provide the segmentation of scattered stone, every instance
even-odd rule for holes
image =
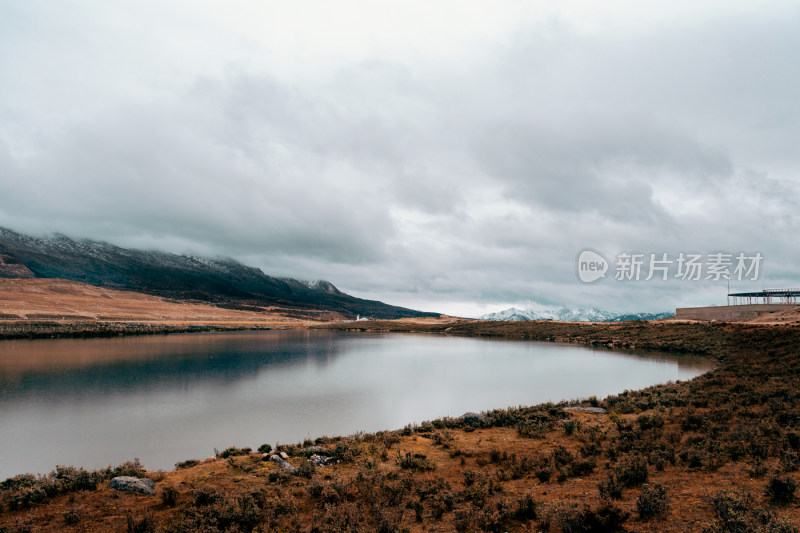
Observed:
[[[270,458],[271,461],[276,462],[281,469],[287,472],[293,474],[298,470],[279,455],[272,455]]]
[[[289,457],[287,453],[285,452],[280,452],[279,454],[282,459],[287,460],[288,460]]]
[[[567,411],[571,411],[584,412],[598,414],[607,414],[606,409],[598,407],[565,407],[564,410]]]
[[[109,487],[121,491],[130,492],[134,492],[151,495],[155,494],[154,483],[151,479],[143,478],[139,478],[128,476],[113,477],[109,482]]]
[[[486,422],[486,417],[481,414],[473,412],[467,412],[462,415],[459,419],[465,423],[471,426],[479,426]]]
[[[317,454],[313,454],[309,459],[311,463],[317,466],[326,466],[334,461],[334,457],[325,456]]]

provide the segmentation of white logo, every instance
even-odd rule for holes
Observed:
[[[604,277],[608,269],[608,261],[600,254],[591,250],[583,250],[578,257],[578,275],[581,281],[585,283],[590,283]]]

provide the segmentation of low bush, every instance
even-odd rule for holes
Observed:
[[[231,457],[246,455],[251,453],[252,449],[248,447],[242,448],[233,447],[229,447],[221,452],[214,451],[217,458],[224,459]]]
[[[774,476],[769,481],[765,489],[765,493],[771,503],[778,504],[787,504],[792,503],[795,499],[796,484],[794,480],[787,476],[783,477],[779,476]]]
[[[260,445],[257,450],[258,452],[263,453],[269,453],[273,450],[271,444],[266,443],[261,445]]]
[[[398,465],[403,469],[419,471],[425,471],[434,470],[436,467],[435,463],[431,462],[425,454],[411,453],[406,453],[404,457],[398,460]]]
[[[756,505],[754,498],[748,492],[719,492],[712,497],[712,503],[717,520],[715,532],[743,533],[758,532],[781,533],[797,533],[797,527],[787,520],[779,518],[769,510]]]
[[[648,520],[666,515],[667,509],[667,488],[658,483],[653,483],[644,485],[636,503],[639,518],[643,520]]]
[[[598,488],[601,498],[606,499],[622,499],[622,492],[623,488],[617,480],[616,476],[613,473],[609,472],[606,479],[599,482],[598,484]]]
[[[639,455],[632,455],[624,457],[619,461],[614,470],[618,482],[624,487],[632,487],[638,485],[647,481],[648,477],[648,464],[646,459]]]

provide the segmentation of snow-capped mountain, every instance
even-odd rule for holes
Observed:
[[[311,313],[330,311],[353,317],[358,315],[379,318],[398,318],[439,315],[389,305],[381,302],[361,299],[339,291],[332,283],[322,280],[311,282],[269,276],[258,268],[246,266],[230,258],[205,258],[154,251],[127,249],[102,242],[72,239],[62,235],[50,237],[31,237],[0,227],[0,277],[60,278],[108,288],[137,291],[166,298],[209,302],[233,309],[276,307]]]
[[[572,310],[565,308],[550,310],[539,311],[511,308],[499,312],[486,314],[480,317],[480,320],[509,321],[553,320],[558,321],[591,321],[616,322],[630,320],[656,320],[669,318],[675,314],[670,312],[658,313],[615,313],[595,308],[587,310],[579,309]]]

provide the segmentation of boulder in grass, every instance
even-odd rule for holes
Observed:
[[[565,407],[564,410],[567,411],[584,412],[596,414],[607,414],[606,409],[599,407],[586,407],[575,406],[571,407]]]
[[[151,495],[155,494],[154,483],[151,479],[143,478],[139,478],[128,476],[113,477],[109,482],[109,487],[116,490],[128,492],[133,492]]]
[[[481,414],[473,412],[466,412],[460,417],[459,417],[462,422],[469,426],[476,427],[483,425],[486,421],[486,417]]]
[[[314,454],[309,457],[310,462],[316,466],[325,466],[333,462],[334,462],[334,458],[329,456],[317,454]]]
[[[278,454],[270,456],[270,460],[278,464],[279,467],[286,472],[293,474],[295,474],[297,470],[294,466],[289,463]]]

